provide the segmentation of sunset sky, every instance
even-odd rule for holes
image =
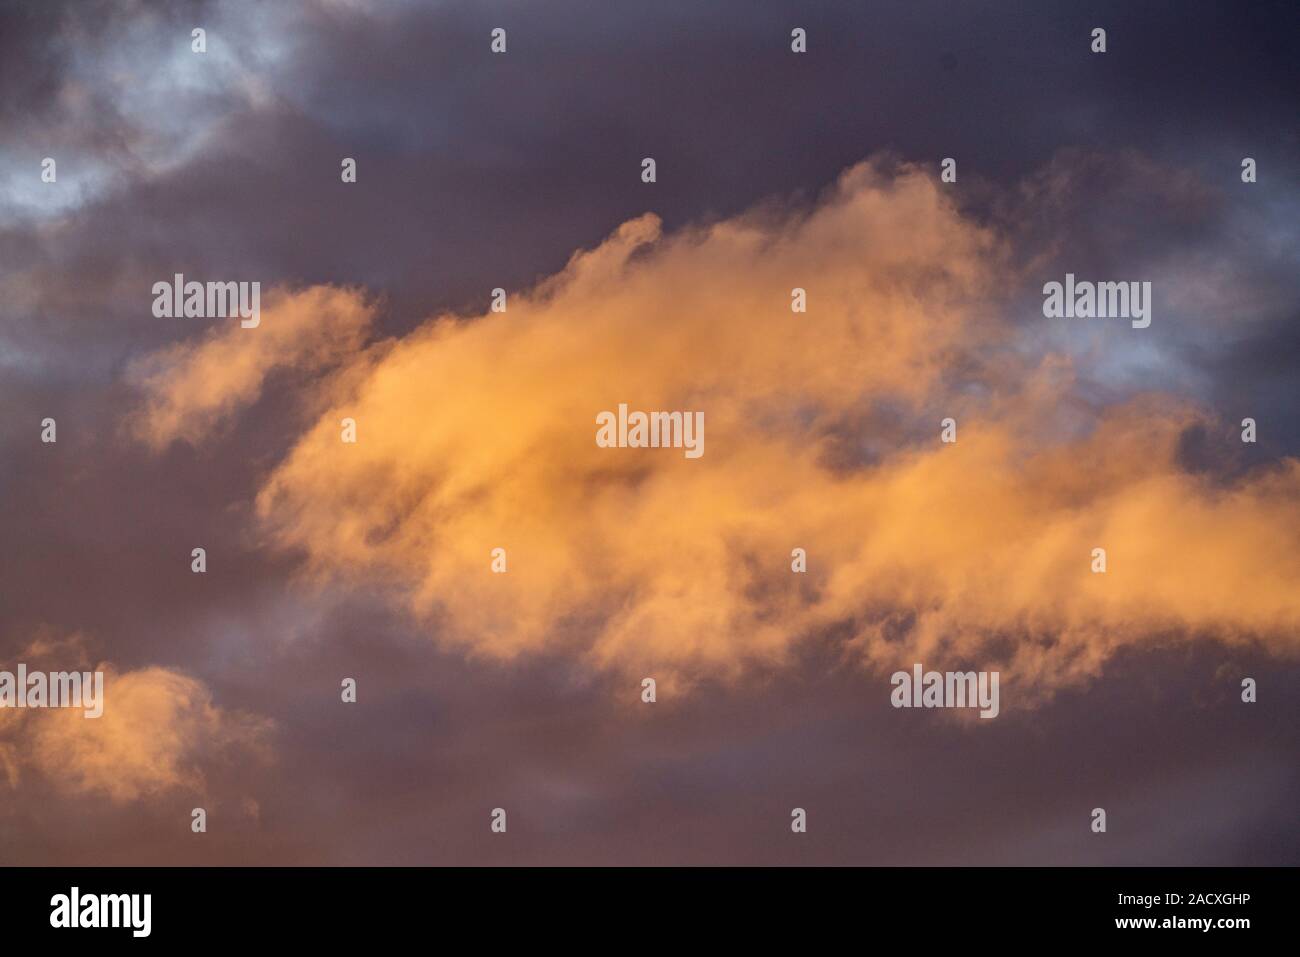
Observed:
[[[1300,864],[1300,142],[1296,4],[569,2],[6,2],[0,12],[0,669],[104,670],[105,715],[0,710],[0,864]],[[1000,673],[1000,714],[891,708],[891,673],[913,667]],[[599,447],[595,416],[618,407],[704,412],[705,452]],[[1151,323],[1044,316],[1044,283],[1080,280],[1151,283]],[[152,286],[185,279],[261,283],[260,320],[156,317]],[[509,813],[506,835],[488,829],[495,807]],[[808,833],[791,833],[794,807],[807,809]]]

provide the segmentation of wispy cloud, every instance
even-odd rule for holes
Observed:
[[[267,377],[278,369],[291,368],[308,374],[325,369],[358,352],[374,310],[358,292],[326,287],[316,287],[297,293],[280,292],[267,302],[267,329],[247,330],[235,319],[175,320],[218,324],[196,344],[184,343],[149,355],[132,364],[127,374],[149,398],[129,424],[132,432],[157,448],[178,439],[194,442],[211,433],[260,396]]]
[[[16,657],[31,668],[43,666],[54,672],[85,669],[104,672],[102,715],[88,720],[80,708],[0,709],[0,766],[10,787],[19,787],[25,774],[34,770],[59,793],[87,795],[123,802],[153,797],[175,789],[203,793],[207,771],[231,758],[269,760],[272,724],[262,717],[219,707],[203,682],[176,670],[157,666],[123,670],[108,662],[91,663],[83,637],[77,635],[57,639],[43,634]]]

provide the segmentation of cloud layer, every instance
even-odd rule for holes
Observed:
[[[1190,402],[1157,393],[1109,403],[1090,397],[1070,357],[1036,345],[1004,301],[1017,278],[1004,239],[956,210],[933,177],[881,161],[856,165],[813,207],[766,204],[742,216],[664,236],[653,214],[632,220],[533,289],[510,293],[506,313],[437,317],[403,338],[358,353],[313,386],[319,415],[265,482],[256,505],[268,543],[302,554],[313,579],[387,590],[450,645],[497,658],[543,649],[568,653],[588,665],[687,681],[783,663],[811,633],[844,635],[848,652],[885,671],[914,662],[999,668],[1023,685],[1022,702],[1096,674],[1118,647],[1208,636],[1225,643],[1262,642],[1279,654],[1295,654],[1300,611],[1300,466],[1293,460],[1232,479],[1184,467],[1185,435],[1205,429],[1229,449],[1237,434]],[[225,329],[197,347],[173,347],[146,384],[151,442],[199,435],[213,415],[250,400],[254,375],[227,371],[287,364],[312,372],[353,349],[369,314],[359,292],[311,289],[284,299],[259,330]],[[626,401],[632,409],[704,411],[707,454],[696,461],[670,450],[600,449],[594,443],[596,414]],[[1144,345],[1123,322],[1101,331],[1109,354]],[[958,443],[939,442],[942,418],[958,421]],[[807,549],[808,574],[791,573],[791,549]],[[489,552],[506,548],[509,572],[492,574]],[[808,313],[790,311],[792,288],[807,289]],[[342,418],[356,419],[357,444],[340,441]],[[1107,549],[1108,572],[1091,572],[1093,548]]]

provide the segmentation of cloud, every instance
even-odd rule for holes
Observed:
[[[1293,459],[1231,482],[1185,471],[1179,461],[1180,438],[1192,428],[1237,441],[1193,403],[1153,393],[1106,405],[1079,382],[1069,356],[1026,348],[1021,328],[998,309],[1016,275],[1001,237],[958,212],[939,184],[916,168],[875,162],[851,167],[813,209],[769,204],[742,216],[664,236],[656,216],[635,218],[532,290],[511,293],[507,313],[436,317],[404,338],[358,354],[315,388],[321,414],[266,481],[256,504],[269,544],[300,552],[313,579],[384,589],[452,646],[498,659],[546,648],[593,666],[683,680],[784,664],[812,634],[843,635],[847,652],[884,671],[916,662],[996,668],[1027,684],[1020,701],[1093,676],[1121,646],[1208,637],[1227,643],[1263,642],[1277,653],[1294,654],[1300,613],[1300,466]],[[594,416],[624,401],[634,409],[704,411],[707,454],[693,461],[672,450],[598,449]],[[213,353],[184,352],[184,372],[154,380],[156,408],[193,405],[172,395],[226,365]],[[1114,326],[1105,347],[1121,353],[1144,333]],[[939,443],[940,419],[958,420],[958,444]],[[792,548],[808,549],[808,574],[790,572]],[[491,574],[489,552],[506,548],[509,572]],[[808,313],[791,313],[791,289],[808,290]],[[357,420],[358,443],[340,442],[341,418]],[[1108,572],[1091,573],[1092,548],[1108,550]],[[215,392],[200,407],[227,408]]]
[[[301,292],[278,290],[268,298],[260,326],[246,329],[236,320],[196,320],[220,323],[197,344],[181,343],[149,355],[133,364],[127,374],[144,395],[144,406],[130,424],[137,437],[158,449],[177,439],[198,442],[258,398],[269,374],[286,366],[308,374],[328,367],[357,350],[375,313],[358,291],[325,287],[315,287]]]
[[[0,139],[0,209],[10,218],[55,219],[134,180],[155,177],[193,161],[211,146],[224,118],[240,108],[263,108],[273,101],[269,80],[285,52],[277,43],[276,15],[228,3],[192,0],[166,5],[55,2],[15,15],[6,10],[2,62],[12,59],[17,66],[0,73],[6,81],[0,112],[6,131],[22,134]],[[52,189],[30,173],[47,154],[57,161],[59,189]],[[191,50],[191,30],[200,25],[208,32],[208,50],[201,55]]]
[[[84,643],[79,636],[58,640],[40,637],[16,658],[32,669],[105,671],[103,715],[90,720],[80,708],[5,710],[0,713],[0,764],[11,787],[19,785],[25,769],[35,770],[64,794],[104,796],[115,802],[133,801],[175,789],[202,792],[206,785],[205,767],[226,760],[234,754],[261,760],[269,757],[270,722],[253,715],[226,710],[213,703],[211,693],[201,681],[171,669],[155,666],[123,671],[106,662],[92,666],[84,656]]]

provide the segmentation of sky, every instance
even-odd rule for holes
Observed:
[[[0,22],[0,670],[104,671],[105,711],[0,709],[0,862],[7,864],[358,865],[1247,865],[1300,863],[1300,416],[1300,146],[1297,8],[1289,3],[413,2],[369,0],[5,3]],[[924,669],[998,673],[1000,713],[894,707],[892,674]],[[619,407],[704,414],[704,450],[601,447],[595,416]],[[1150,282],[1150,323],[1044,315],[1045,283]],[[260,283],[260,321],[156,315],[154,283],[186,280]]]

